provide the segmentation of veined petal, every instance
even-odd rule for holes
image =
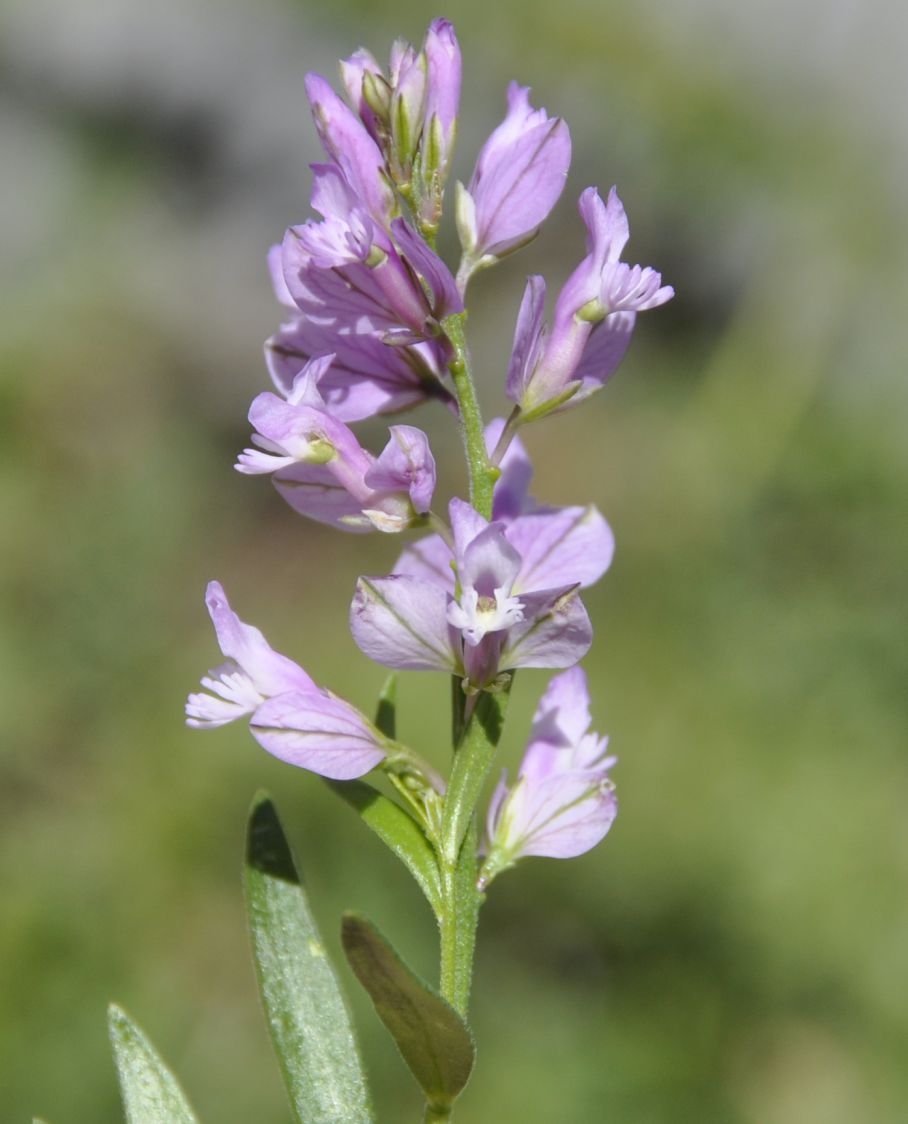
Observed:
[[[303,692],[293,692],[276,696],[263,703],[253,715],[250,725],[253,735],[268,752],[286,762],[332,779],[347,780],[362,776],[378,765],[386,754],[379,734],[357,709],[321,688]]]
[[[382,578],[360,577],[351,609],[350,626],[355,642],[368,657],[385,666],[407,670],[438,670],[462,674],[462,665],[446,615],[448,596],[439,586],[415,577],[393,574]]]
[[[597,771],[575,771],[549,777],[538,785],[519,779],[501,810],[499,821],[508,837],[508,847],[523,856],[532,855],[559,858],[575,857],[591,849],[605,836],[614,821],[617,811],[617,802],[612,784]]]
[[[522,559],[519,574],[514,584],[515,592],[544,589],[577,584],[584,587],[594,584],[605,572],[611,563],[614,551],[614,538],[608,523],[593,505],[585,507],[544,508],[519,516],[507,525],[506,536]]]

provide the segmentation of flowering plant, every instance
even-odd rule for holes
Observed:
[[[563,192],[571,154],[568,126],[530,103],[530,89],[511,83],[506,116],[483,145],[468,185],[456,184],[455,211],[463,258],[453,273],[435,250],[457,127],[462,58],[451,23],[437,18],[420,48],[396,41],[387,71],[364,49],[340,64],[346,102],[319,75],[308,75],[305,86],[326,160],[313,166],[312,217],[290,229],[268,256],[274,288],[288,315],[265,349],[274,389],[257,395],[248,414],[253,437],[235,465],[241,473],[267,475],[296,512],[350,533],[425,533],[407,543],[389,574],[359,578],[350,611],[350,630],[361,651],[393,672],[371,719],[270,646],[261,631],[239,619],[219,582],[209,583],[206,601],[223,659],[186,703],[188,725],[206,729],[247,717],[253,736],[268,753],[325,778],[406,865],[433,909],[441,936],[438,990],[416,977],[367,919],[346,914],[342,932],[345,954],[424,1092],[426,1121],[448,1120],[473,1066],[473,1039],[466,1022],[479,908],[494,879],[528,855],[568,858],[592,849],[611,828],[617,809],[606,739],[591,731],[587,679],[579,664],[592,643],[592,627],[580,594],[610,567],[614,539],[605,518],[592,506],[544,507],[529,495],[532,466],[518,433],[525,425],[580,404],[609,379],[627,350],[637,314],[671,298],[658,273],[620,260],[628,239],[628,220],[614,187],[604,201],[593,186],[579,196],[587,252],[565,283],[546,324],[544,278],[530,276],[519,312],[504,390],[512,405],[508,418],[482,422],[465,335],[467,290],[473,275],[531,241]],[[336,979],[325,957],[273,806],[264,796],[253,806],[248,843],[247,894],[254,953],[268,1021],[297,1121],[351,1122],[372,1120],[365,1079]],[[442,672],[453,680],[453,763],[445,778],[395,735],[395,677],[398,671]],[[444,516],[435,505],[436,463],[424,432],[396,423],[378,455],[363,446],[351,425],[368,417],[398,412],[430,398],[444,404],[461,429],[469,479],[468,499],[451,498]],[[184,1096],[138,1029],[116,1009],[111,1024],[127,1115],[133,1121],[194,1119]],[[478,804],[500,742],[515,671],[522,667],[556,670],[538,704],[525,754],[512,784],[503,774],[479,831]],[[362,778],[385,775],[390,797]]]

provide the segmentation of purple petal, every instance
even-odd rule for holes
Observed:
[[[559,118],[550,119],[543,109],[534,111],[528,102],[529,90],[512,81],[508,90],[508,113],[504,121],[491,135],[479,155],[469,189],[475,206],[477,244],[470,252],[477,258],[485,254],[501,255],[525,242],[545,220],[564,188],[571,155],[570,135],[566,124]]]
[[[614,551],[614,537],[608,524],[596,508],[591,505],[586,507],[544,508],[518,517],[507,526],[507,538],[516,549],[522,560],[519,576],[515,583],[515,591],[544,589],[577,584],[584,587],[594,584],[605,572],[611,563]]]
[[[287,503],[299,513],[313,520],[353,533],[366,533],[374,530],[374,525],[363,512],[362,502],[351,494],[349,490],[340,483],[329,465],[298,464],[277,471],[273,478],[274,486]]]
[[[328,350],[336,353],[330,369],[319,379],[319,389],[330,412],[340,419],[348,422],[413,406],[441,387],[421,352],[409,347],[390,347],[377,336],[338,333],[334,328],[305,316],[285,325],[267,341],[265,351],[269,371],[276,387],[288,397],[295,378],[309,357]]]
[[[465,590],[474,590],[481,596],[491,597],[496,590],[503,589],[509,593],[521,568],[521,557],[505,536],[503,524],[489,524],[466,546],[458,567],[461,584]]]
[[[520,805],[507,809],[502,818],[513,817],[514,822],[509,831],[510,837],[521,836],[520,854],[560,858],[575,857],[591,849],[607,834],[617,814],[617,801],[612,786],[594,771],[579,771],[551,777],[538,786],[527,783],[515,792]]]
[[[453,636],[446,619],[447,595],[437,586],[413,577],[397,575],[381,578],[360,578],[351,608],[350,625],[355,642],[368,657],[385,666],[407,670],[438,670],[462,674],[461,662],[454,648]]]
[[[293,661],[273,650],[258,629],[241,621],[231,608],[220,582],[212,581],[207,587],[206,602],[216,633],[219,645],[223,654],[233,660],[247,675],[257,690],[265,697],[288,691],[309,689],[314,686],[313,681],[303,669]]]
[[[311,73],[306,76],[305,85],[317,131],[327,154],[338,166],[375,221],[387,228],[395,206],[393,193],[387,180],[381,151],[363,124],[338,96],[321,76]]]
[[[455,550],[458,560],[462,559],[468,546],[489,524],[472,506],[459,498],[455,497],[449,502],[449,517],[455,544]]]
[[[635,312],[616,312],[606,317],[604,321],[594,326],[584,348],[580,361],[572,375],[573,380],[581,381],[581,388],[570,402],[576,403],[602,387],[621,363],[630,343],[636,319]]]
[[[462,312],[464,307],[454,276],[444,262],[410,226],[401,219],[396,219],[392,224],[392,231],[403,255],[415,271],[427,283],[432,294],[432,310],[436,319],[440,320],[450,314]]]
[[[253,735],[268,752],[284,761],[332,779],[347,780],[362,776],[378,765],[386,755],[377,733],[371,725],[354,707],[324,690],[316,689],[303,692],[293,692],[274,697],[262,704],[255,713],[250,724]]]
[[[592,625],[575,587],[571,588],[522,594],[520,598],[524,613],[524,620],[510,628],[500,660],[500,667],[505,670],[520,667],[551,668],[571,667],[585,656],[592,644]]]
[[[427,128],[431,126],[433,118],[437,118],[441,133],[441,164],[447,164],[453,131],[458,116],[462,75],[462,63],[460,50],[453,26],[447,19],[437,18],[430,23],[425,42],[425,51],[428,63],[428,85],[425,115]]]
[[[365,483],[371,488],[380,492],[403,492],[408,494],[416,512],[424,513],[429,511],[436,483],[436,465],[425,433],[414,426],[398,425],[390,427],[390,439],[387,445],[365,477]]]
[[[545,336],[544,321],[544,311],[546,291],[545,281],[541,276],[533,275],[528,278],[518,315],[507,378],[506,393],[511,400],[517,403],[522,402],[529,381],[539,361]]]
[[[453,594],[455,586],[452,551],[439,535],[432,534],[407,546],[391,570],[394,574],[410,576],[429,582],[448,593]]]
[[[534,506],[529,496],[529,486],[534,471],[526,449],[519,437],[514,436],[499,466],[501,474],[494,487],[493,510],[493,520],[509,522]],[[486,446],[490,455],[494,450],[504,428],[504,419],[496,418],[487,425],[485,434]]]

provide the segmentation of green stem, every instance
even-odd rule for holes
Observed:
[[[468,467],[470,487],[470,501],[473,507],[487,519],[491,519],[493,486],[500,474],[499,470],[491,464],[485,442],[484,428],[471,372],[470,359],[464,332],[465,312],[448,316],[443,323],[443,328],[454,349],[455,354],[449,366],[460,411],[461,430]]]

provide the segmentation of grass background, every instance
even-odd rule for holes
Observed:
[[[476,281],[471,329],[485,413],[502,412],[504,371],[524,274],[541,271],[557,287],[583,251],[574,199],[587,183],[618,184],[632,223],[631,260],[657,265],[679,293],[670,306],[642,319],[622,372],[589,406],[527,432],[543,501],[598,503],[619,542],[613,570],[586,598],[598,635],[589,661],[596,723],[619,753],[620,818],[604,846],[571,864],[531,860],[497,883],[484,910],[472,1015],[481,1053],[459,1120],[647,1124],[898,1124],[908,1117],[906,730],[906,223],[908,149],[898,95],[905,24],[886,4],[684,4],[451,2],[467,65],[458,175],[503,113],[505,81],[515,76],[571,124],[575,155],[568,191],[535,245]],[[356,574],[386,571],[399,543],[337,536],[297,518],[264,483],[232,473],[250,398],[267,384],[259,348],[278,320],[263,264],[267,246],[307,213],[308,163],[318,156],[301,80],[364,43],[382,57],[395,34],[419,39],[434,12],[403,0],[322,6],[286,0],[6,1],[0,9],[0,473],[0,823],[0,1119],[87,1124],[121,1119],[103,1008],[114,997],[137,1017],[179,1073],[204,1121],[240,1124],[288,1119],[254,990],[238,882],[245,814],[255,788],[272,789],[299,855],[328,944],[337,953],[337,916],[348,905],[369,913],[425,975],[434,973],[434,931],[419,894],[393,860],[315,779],[266,757],[239,726],[205,736],[182,728],[181,702],[216,655],[201,597],[208,578],[222,579],[239,611],[320,680],[368,710],[383,674],[356,651],[343,623]],[[344,965],[381,1120],[418,1119],[419,1095]],[[447,751],[437,722],[447,685],[415,674],[402,684],[402,734],[442,765]],[[446,496],[464,488],[456,435],[439,409],[412,415],[432,435]],[[516,764],[544,675],[521,674],[502,757]]]

